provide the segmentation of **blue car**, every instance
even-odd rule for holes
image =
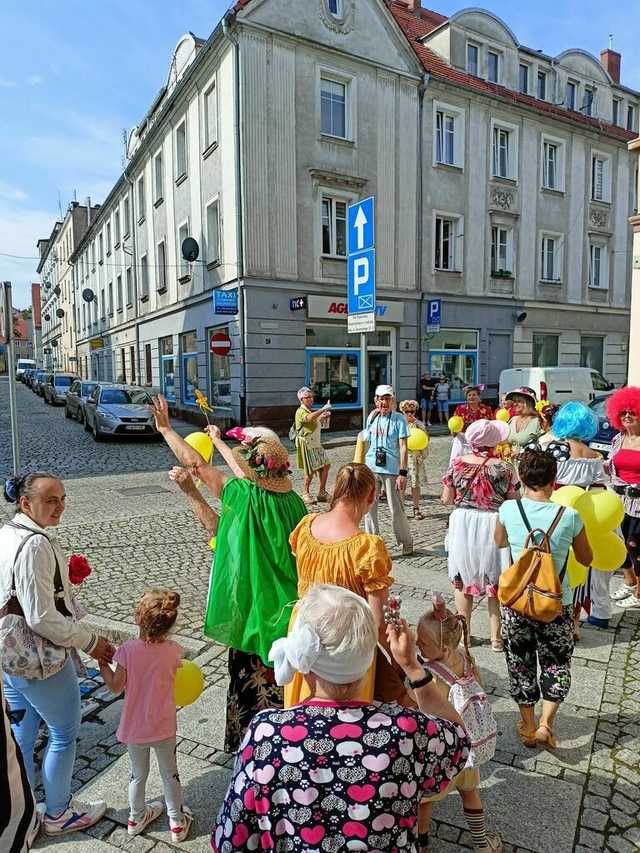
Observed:
[[[619,431],[610,424],[607,416],[606,407],[609,396],[605,395],[596,397],[589,405],[598,418],[599,424],[599,430],[595,437],[589,443],[589,447],[601,453],[606,459],[610,452],[613,440]]]

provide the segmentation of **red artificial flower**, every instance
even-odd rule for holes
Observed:
[[[82,555],[72,555],[69,559],[68,565],[69,577],[70,582],[75,585],[81,584],[91,573],[92,570],[86,557]]]

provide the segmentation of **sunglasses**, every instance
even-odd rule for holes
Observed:
[[[635,411],[629,410],[624,410],[620,412],[620,416],[623,417],[628,416],[633,417],[637,417]]]

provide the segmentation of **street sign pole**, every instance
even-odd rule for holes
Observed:
[[[9,390],[10,422],[14,476],[18,476],[20,471],[19,440],[15,380],[16,371],[13,332],[13,317],[11,291],[11,282],[2,282],[1,305],[3,314],[4,336],[6,341]]]
[[[363,423],[362,425],[364,430],[366,428],[368,415],[368,391],[369,387],[368,370],[367,334],[364,331],[361,335],[361,370],[363,379],[362,384],[363,404],[362,409]]]

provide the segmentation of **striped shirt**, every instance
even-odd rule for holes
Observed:
[[[0,852],[5,853],[27,853],[37,833],[38,821],[33,794],[30,787],[21,753],[15,742],[5,708],[5,703],[0,679]]]

